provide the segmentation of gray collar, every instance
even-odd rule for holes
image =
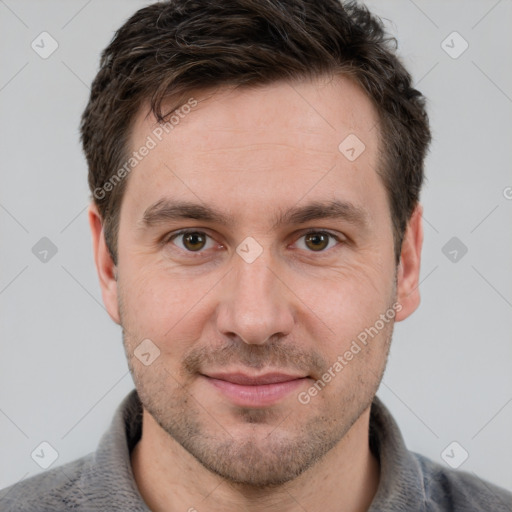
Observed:
[[[426,492],[424,486],[423,471],[417,457],[407,449],[399,428],[391,414],[379,398],[375,396],[372,404],[370,416],[370,448],[380,462],[380,480],[376,494],[368,512],[379,512],[391,510],[395,512],[402,511],[411,511],[422,512],[426,510]]]

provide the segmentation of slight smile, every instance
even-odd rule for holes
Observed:
[[[272,405],[278,402],[302,385],[309,377],[301,375],[292,375],[281,373],[270,373],[258,376],[252,376],[242,373],[212,373],[207,375],[201,374],[203,378],[218,390],[234,404],[243,407],[263,407]]]

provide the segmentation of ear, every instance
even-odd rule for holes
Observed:
[[[400,260],[397,276],[397,301],[402,305],[402,309],[396,313],[396,321],[401,321],[409,316],[416,310],[420,303],[419,280],[420,270],[421,252],[423,241],[423,232],[422,219],[423,207],[418,203],[413,212],[408,222],[402,245]]]
[[[92,237],[94,258],[101,288],[103,301],[108,313],[114,322],[120,325],[120,318],[118,304],[118,288],[116,274],[116,268],[106,244],[101,216],[95,204],[91,203],[88,210],[88,216]]]

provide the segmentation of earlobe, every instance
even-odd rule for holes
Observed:
[[[423,241],[423,234],[422,219],[423,207],[418,203],[413,212],[408,222],[402,245],[400,261],[397,274],[397,300],[401,305],[401,310],[397,312],[396,321],[403,320],[412,314],[417,308],[420,302],[419,281],[421,257],[421,252]]]
[[[88,210],[89,225],[91,230],[94,258],[101,288],[103,301],[108,313],[114,322],[120,325],[120,318],[118,304],[118,295],[117,268],[113,261],[105,241],[102,219],[95,204],[91,203]]]

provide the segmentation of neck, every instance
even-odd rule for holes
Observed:
[[[377,490],[380,474],[379,463],[369,449],[368,431],[370,411],[369,407],[359,418],[340,442],[319,461],[296,479],[278,487],[267,489],[259,489],[232,483],[211,472],[202,465],[158,425],[145,409],[143,415],[143,431],[141,439],[132,452],[131,461],[134,475],[139,491],[149,508],[154,512],[169,512],[180,511],[199,512],[206,510],[213,512],[227,512],[245,510],[252,512],[268,511],[293,512],[308,510],[337,510],[341,512],[367,512]]]

